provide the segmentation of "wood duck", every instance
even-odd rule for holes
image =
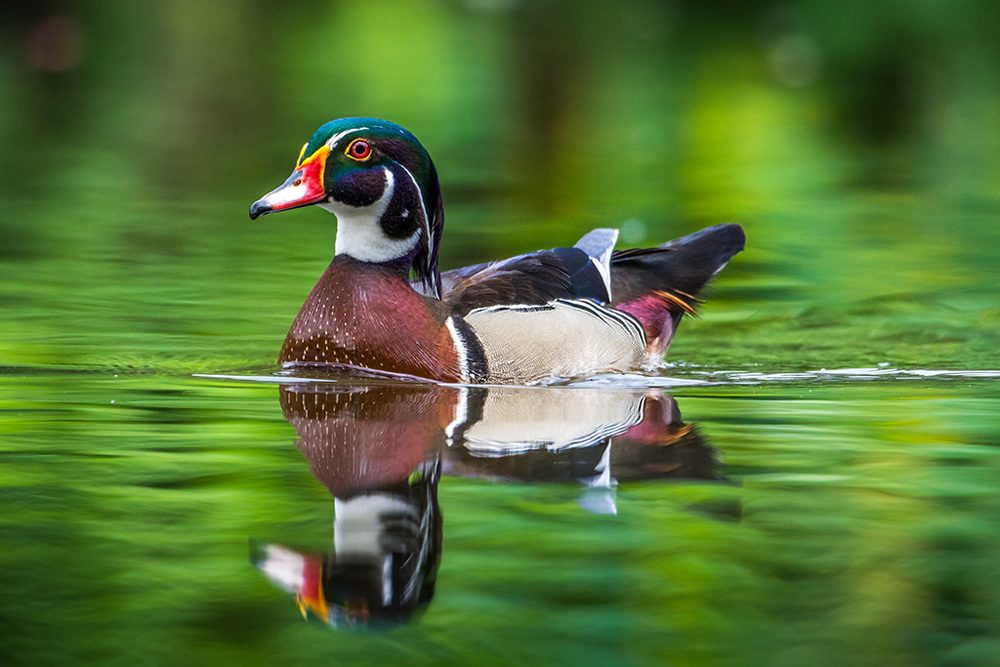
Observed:
[[[661,361],[684,313],[693,313],[699,291],[745,244],[744,231],[736,224],[717,225],[656,247],[614,251],[618,231],[596,228],[571,247],[537,251],[499,261],[440,272],[437,256],[443,229],[442,197],[436,170],[426,150],[410,132],[391,122],[372,118],[344,118],[323,124],[302,148],[294,170],[284,183],[251,205],[250,219],[272,212],[318,204],[339,218],[334,258],[298,313],[282,347],[280,361],[284,367],[338,367],[361,372],[379,372],[441,382],[510,384],[531,383],[554,377],[573,377],[648,369]]]

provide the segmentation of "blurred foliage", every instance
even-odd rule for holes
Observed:
[[[851,364],[855,355],[901,364],[996,367],[998,317],[995,282],[1000,204],[1000,8],[992,2],[879,2],[848,9],[817,1],[582,3],[508,0],[262,3],[229,1],[211,3],[43,2],[4,6],[0,31],[0,295],[6,316],[0,324],[0,364],[200,370],[271,364],[285,328],[331,254],[335,222],[326,212],[308,209],[250,225],[247,205],[283,179],[301,144],[322,121],[345,115],[385,116],[413,130],[439,164],[448,215],[442,265],[452,266],[570,242],[595,225],[622,227],[624,244],[653,244],[719,221],[741,221],[748,231],[748,249],[723,274],[703,320],[677,339],[672,357],[697,362]],[[723,350],[727,342],[742,350],[740,360]]]

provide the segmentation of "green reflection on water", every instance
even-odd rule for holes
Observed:
[[[880,380],[857,386],[704,387],[675,392],[679,408],[724,460],[725,482],[621,481],[615,491],[616,515],[589,514],[577,503],[584,489],[573,483],[524,484],[445,476],[439,492],[445,539],[436,596],[424,616],[387,634],[333,634],[303,622],[285,594],[269,586],[246,562],[248,537],[321,550],[331,543],[332,500],[294,445],[294,431],[282,418],[275,387],[148,376],[44,376],[3,379],[3,464],[0,575],[3,591],[4,655],[14,659],[163,663],[207,659],[265,665],[276,659],[392,660],[415,664],[462,663],[492,655],[499,662],[577,659],[585,663],[782,663],[802,659],[848,663],[948,658],[963,664],[990,664],[1000,610],[1000,533],[997,529],[997,396],[992,383],[922,385]]]
[[[66,73],[40,72],[12,41],[4,59],[10,93],[0,115],[3,172],[0,285],[6,303],[0,364],[208,371],[272,364],[275,344],[332,253],[334,219],[316,209],[249,224],[244,209],[283,177],[302,143],[323,120],[347,114],[385,115],[416,132],[439,164],[447,211],[442,266],[450,267],[572,241],[595,225],[623,227],[625,243],[657,243],[714,222],[739,220],[748,231],[748,250],[724,272],[700,322],[687,323],[671,357],[703,364],[742,362],[817,367],[889,364],[994,367],[1000,325],[993,274],[997,260],[1000,164],[998,73],[986,27],[1000,22],[991,4],[902,13],[886,28],[874,22],[848,31],[823,8],[804,2],[793,11],[761,6],[752,31],[703,13],[639,3],[571,11],[562,4],[487,9],[430,3],[393,4],[397,12],[344,2],[263,13],[236,2],[202,13],[171,4],[141,16],[109,4],[70,13],[88,38],[82,64]],[[803,40],[818,69],[806,85],[788,85],[775,59],[787,37]],[[38,26],[28,14],[13,19],[7,31],[28,39]],[[409,26],[399,39],[385,39],[397,24]]]
[[[740,221],[749,245],[719,277],[699,320],[684,321],[663,374],[696,380],[704,370],[787,372],[886,364],[909,369],[997,369],[1000,328],[996,268],[1000,255],[1000,75],[996,39],[1000,16],[994,3],[875,3],[866,9],[805,2],[694,5],[650,3],[301,3],[284,8],[237,2],[133,7],[110,2],[0,10],[0,446],[0,591],[0,660],[3,664],[236,662],[259,665],[297,658],[422,664],[554,660],[593,664],[991,663],[1000,649],[996,383],[988,379],[836,381],[675,390],[681,408],[720,452],[733,485],[643,482],[619,487],[615,518],[582,513],[576,486],[508,485],[447,477],[440,484],[446,539],[438,596],[422,620],[386,635],[331,635],[296,620],[294,607],[246,564],[246,539],[253,536],[321,548],[329,538],[331,497],[310,475],[270,387],[193,380],[193,372],[271,372],[284,332],[333,250],[334,220],[316,209],[249,224],[247,205],[283,178],[308,134],[332,116],[385,115],[412,130],[429,147],[441,174],[448,214],[442,262],[445,268],[569,242],[594,226],[622,226],[627,244],[657,243],[715,222]],[[71,15],[85,35],[84,58],[67,72],[42,72],[31,48],[45,14]],[[708,518],[697,508],[737,501],[744,511],[738,522]]]

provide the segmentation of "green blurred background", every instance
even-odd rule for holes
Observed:
[[[298,2],[41,0],[0,5],[0,664],[506,664],[915,664],[992,665],[1000,651],[999,409],[996,377],[1000,354],[1000,3],[989,0],[566,2],[501,0]],[[302,302],[332,256],[336,222],[325,210],[304,209],[249,222],[249,204],[285,179],[303,143],[320,123],[348,115],[383,116],[411,130],[427,146],[439,169],[446,204],[443,268],[571,243],[594,226],[620,227],[622,245],[655,244],[717,222],[742,222],[749,244],[718,277],[698,320],[684,321],[662,373],[684,379],[722,370],[723,385],[674,388],[680,409],[718,451],[732,485],[648,483],[619,487],[617,517],[584,514],[576,485],[504,485],[447,477],[441,484],[445,548],[436,599],[424,619],[388,635],[336,635],[298,621],[293,603],[247,564],[247,537],[319,550],[329,544],[332,502],[295,447],[274,386],[193,378],[193,373],[273,373],[282,339]],[[840,376],[755,384],[746,376],[880,365],[905,369],[993,369],[979,377]],[[695,507],[721,503],[743,512],[733,521],[708,518]]]
[[[248,204],[283,180],[312,130],[331,118],[353,115],[383,116],[412,130],[433,155],[441,175],[447,212],[442,266],[448,267],[571,242],[595,225],[621,227],[623,245],[655,244],[712,223],[738,220],[748,229],[748,251],[723,272],[703,318],[677,339],[672,357],[700,364],[764,363],[805,368],[875,364],[994,368],[1000,327],[995,271],[1000,258],[1000,4],[927,0],[864,2],[520,2],[515,0],[270,2],[41,2],[3,5],[0,42],[0,364],[189,371],[271,366],[287,326],[332,253],[335,218],[316,208],[249,223]]]

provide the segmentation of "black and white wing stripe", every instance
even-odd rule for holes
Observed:
[[[591,300],[586,299],[574,300],[559,299],[553,302],[587,312],[604,322],[619,326],[629,331],[642,341],[643,345],[647,344],[645,331],[638,319],[626,312],[605,307]]]

